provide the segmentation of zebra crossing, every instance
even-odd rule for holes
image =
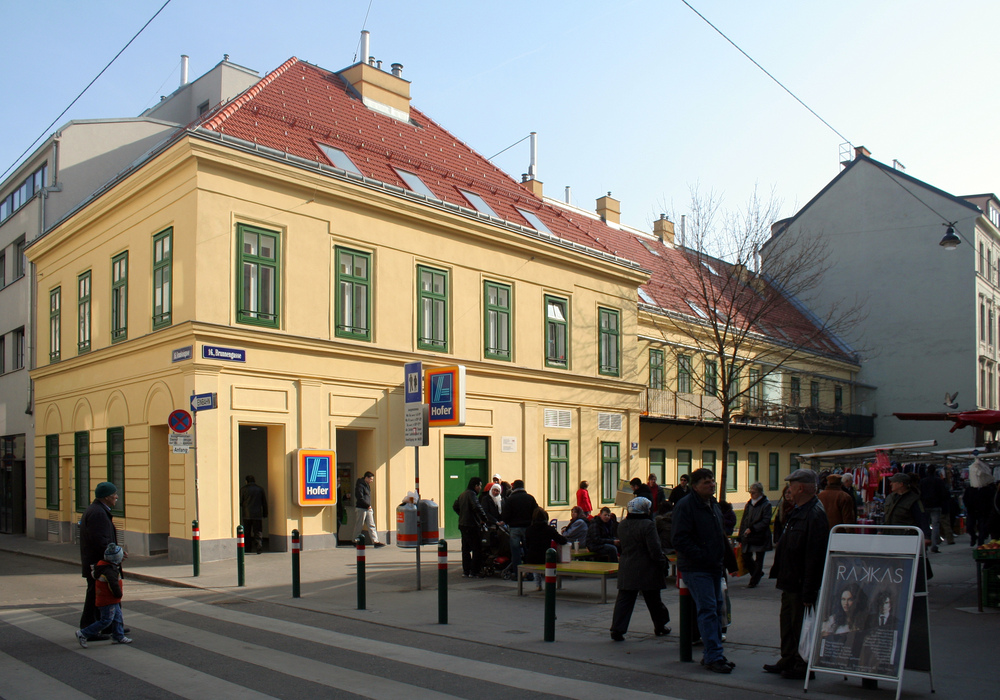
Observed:
[[[153,605],[165,610],[163,617],[129,609],[125,617],[138,643],[127,647],[95,643],[85,650],[79,647],[74,637],[74,626],[36,610],[16,609],[0,610],[0,623],[12,626],[76,655],[72,662],[100,664],[184,698],[274,698],[253,688],[213,674],[211,663],[195,669],[142,650],[142,635],[154,635],[234,662],[283,675],[282,689],[294,698],[296,684],[329,689],[329,696],[348,695],[370,698],[412,698],[434,700],[457,697],[443,690],[457,678],[459,685],[481,691],[493,683],[498,696],[522,697],[526,692],[538,695],[573,698],[614,696],[617,700],[676,700],[663,695],[511,667],[387,641],[382,641],[202,602],[184,597],[158,598]],[[0,696],[9,700],[44,697],[56,700],[91,697],[76,688],[48,676],[24,661],[0,652]],[[319,659],[250,641],[261,629],[296,643],[318,644],[323,652]],[[339,658],[370,657],[373,674],[337,663]],[[378,668],[397,663],[397,679],[377,675]],[[244,634],[223,634],[206,628],[222,622],[227,630],[244,628]]]

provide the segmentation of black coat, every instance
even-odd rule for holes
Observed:
[[[668,501],[675,505],[684,497],[690,493],[690,486],[684,487],[678,485],[671,490]]]
[[[546,564],[545,556],[553,540],[559,544],[567,544],[566,538],[555,530],[550,524],[532,524],[526,529],[523,561],[527,564]]]
[[[515,489],[507,498],[506,505],[505,522],[511,527],[528,527],[531,523],[531,519],[535,510],[538,506],[535,498],[523,489]]]
[[[263,488],[255,483],[247,483],[240,489],[241,517],[247,520],[259,520],[268,517],[268,511],[266,493]]]
[[[714,498],[705,501],[693,491],[679,501],[673,513],[672,543],[678,554],[677,567],[679,571],[701,572],[722,575],[725,561],[733,556],[729,541],[724,533],[722,513]]]
[[[752,500],[748,501],[744,508],[739,527],[739,533],[744,553],[754,553],[772,550],[770,524],[772,508],[769,500],[765,497],[761,497],[755,506]],[[751,532],[748,537],[743,534],[748,528]]]
[[[80,525],[80,544],[82,571],[83,577],[89,577],[92,566],[98,563],[103,557],[107,545],[117,541],[117,535],[110,510],[100,501],[95,499],[86,510],[81,518]]]
[[[656,527],[658,536],[660,540],[662,550],[673,550],[672,539],[672,531],[673,511],[664,514],[658,515],[654,518],[654,523]]]
[[[505,502],[501,496],[501,503],[499,508],[488,492],[484,492],[479,495],[479,502],[487,516],[489,522],[492,524],[503,520],[503,514]]]
[[[630,514],[619,524],[618,533],[621,549],[617,579],[618,590],[659,590],[665,588],[664,568],[666,562],[654,522],[647,516]]]
[[[798,593],[806,604],[814,604],[821,585],[830,527],[824,508],[816,496],[812,496],[811,500],[791,511],[775,549],[774,561],[769,578],[776,578],[776,587],[780,590]]]
[[[363,477],[357,480],[355,488],[355,507],[358,508],[367,509],[371,507],[370,487]]]
[[[606,523],[597,515],[590,523],[586,540],[587,548],[594,552],[599,545],[614,545],[617,538],[617,522],[612,519]]]
[[[479,503],[478,494],[473,490],[467,489],[458,497],[459,511],[459,528],[469,528],[484,527],[489,521],[487,514]]]

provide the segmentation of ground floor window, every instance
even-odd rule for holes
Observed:
[[[617,494],[620,463],[620,443],[602,442],[602,480],[601,503],[613,503]]]

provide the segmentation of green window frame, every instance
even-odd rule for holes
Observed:
[[[652,447],[649,451],[649,473],[655,475],[661,488],[665,485],[666,454],[666,450]]]
[[[759,410],[762,406],[763,388],[760,376],[760,370],[757,368],[750,368],[748,371],[748,388],[747,386],[748,398],[747,403],[750,410]]]
[[[834,411],[837,413],[842,413],[843,409],[843,387],[838,385],[834,389]]]
[[[621,371],[620,362],[620,311],[613,309],[598,307],[599,323],[599,373],[608,376],[620,376]]]
[[[678,355],[677,360],[677,389],[678,393],[692,393],[692,358],[688,355]]]
[[[703,450],[702,453],[701,467],[712,470],[714,474],[716,468],[716,450]]]
[[[768,489],[772,491],[778,491],[779,485],[780,455],[774,451],[769,454]]]
[[[92,272],[88,270],[78,276],[78,336],[77,343],[79,355],[91,351],[91,321],[92,315],[91,294]]]
[[[61,286],[50,290],[50,308],[49,349],[49,362],[58,362],[61,358]]]
[[[730,401],[730,410],[735,410],[737,407],[738,398],[740,387],[739,369],[734,364],[730,363],[729,368],[728,394]]]
[[[801,381],[799,377],[794,376],[790,378],[790,405],[795,406],[799,406],[801,402]]]
[[[801,466],[798,457],[800,453],[790,453],[789,460],[789,474],[802,467]]]
[[[335,336],[365,341],[372,341],[371,308],[371,253],[340,247],[335,247],[337,296],[335,316]]]
[[[816,381],[812,381],[810,384],[810,407],[818,410],[820,407],[820,384]]]
[[[679,449],[677,452],[677,474],[678,480],[681,475],[686,474],[690,474],[692,470],[692,451],[687,449]]]
[[[510,285],[491,281],[484,281],[484,353],[487,358],[508,361],[512,360],[511,345],[511,327],[512,291]]]
[[[738,478],[738,455],[737,451],[729,451],[728,455],[726,471],[726,484],[725,484],[727,492],[734,492],[737,490]]]
[[[614,503],[617,494],[620,469],[620,443],[614,442],[601,442],[601,449],[602,460],[601,469],[601,477],[602,481],[601,496],[602,504]]]
[[[448,271],[419,265],[417,269],[418,283],[418,348],[432,351],[449,352],[448,316],[449,278]]]
[[[759,453],[755,451],[752,451],[748,453],[747,461],[748,463],[748,474],[747,478],[748,486],[759,481]]]
[[[45,474],[46,508],[50,510],[58,510],[60,505],[59,488],[59,434],[46,435],[45,442],[45,460],[46,470]]]
[[[115,515],[124,516],[125,512],[124,496],[125,492],[125,448],[124,427],[116,427],[107,429],[107,480],[118,487],[119,498],[118,502],[111,512]]]
[[[547,440],[547,447],[549,484],[548,491],[548,505],[569,505],[569,442],[562,440]]]
[[[281,236],[279,232],[242,224],[237,227],[238,272],[237,277],[237,322],[247,324],[275,328],[279,328],[280,288],[280,248]]]
[[[545,295],[544,299],[545,305],[546,333],[545,366],[563,369],[568,369],[569,348],[568,327],[568,299],[549,295]]]
[[[128,250],[112,258],[112,320],[111,337],[112,343],[120,342],[126,340],[128,336]]]
[[[705,395],[712,396],[717,396],[718,392],[718,367],[716,361],[706,359],[704,364],[705,376]]]
[[[86,510],[90,502],[90,436],[89,431],[79,431],[74,434],[74,462],[75,484],[75,505],[78,512]]]
[[[169,228],[153,236],[153,262],[152,267],[153,287],[152,328],[157,329],[170,326],[172,322],[172,228]]]
[[[655,389],[664,389],[664,354],[663,350],[657,349],[649,349],[649,387]]]

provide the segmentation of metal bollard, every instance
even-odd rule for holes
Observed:
[[[679,591],[679,613],[680,617],[679,630],[680,639],[679,640],[680,662],[693,662],[692,625],[694,614],[694,605],[688,588],[683,580],[682,574],[678,570],[676,578]]]
[[[357,537],[355,541],[357,550],[357,609],[362,610],[366,610],[365,561],[365,536],[362,534]]]
[[[293,528],[292,533],[292,598],[300,598],[300,559],[301,543],[299,530]]]
[[[556,574],[556,567],[558,555],[555,549],[550,548],[546,551],[545,576],[545,603],[544,642],[555,642]]]
[[[438,592],[439,614],[439,624],[448,624],[448,606],[447,583],[447,562],[448,556],[446,540],[441,539],[438,544]]]
[[[197,578],[200,574],[200,532],[198,520],[192,520],[192,550],[193,576]]]
[[[242,525],[237,525],[237,566],[238,586],[241,587],[245,586],[245,544],[244,529]]]

